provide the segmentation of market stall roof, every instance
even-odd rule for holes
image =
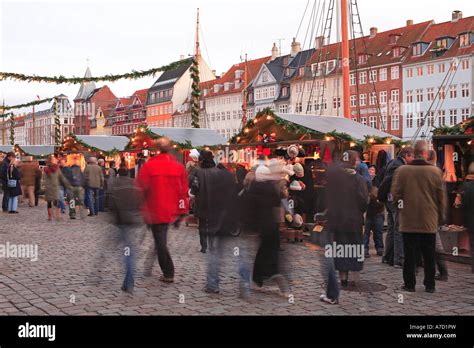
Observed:
[[[122,136],[93,135],[74,135],[78,140],[92,147],[99,149],[103,151],[109,152],[115,149],[121,151],[125,149],[129,141],[128,137]]]
[[[210,129],[200,128],[150,128],[150,131],[155,134],[160,136],[164,136],[170,138],[174,142],[183,144],[189,142],[192,146],[196,147],[207,146],[214,146],[226,144],[227,140],[223,137],[214,131]]]
[[[276,116],[286,121],[291,122],[315,131],[323,133],[328,133],[334,131],[345,133],[358,140],[363,140],[366,136],[389,137],[395,139],[399,139],[392,135],[371,127],[362,124],[343,117],[331,116],[323,116],[307,115],[291,114],[275,113]]]
[[[35,156],[39,157],[41,156],[45,156],[53,154],[55,150],[54,146],[38,145],[19,145],[18,147],[27,155]]]
[[[13,152],[13,146],[9,145],[0,145],[0,152],[6,153],[11,152]]]

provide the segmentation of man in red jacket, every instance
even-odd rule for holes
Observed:
[[[157,144],[160,152],[160,154],[154,157],[144,164],[138,175],[137,182],[143,193],[144,202],[142,208],[145,221],[151,228],[155,240],[155,244],[158,257],[158,261],[163,274],[160,278],[161,281],[172,283],[174,280],[174,265],[169,251],[167,245],[167,238],[168,228],[170,223],[179,223],[182,216],[188,213],[189,204],[188,193],[188,184],[185,167],[178,162],[169,152],[172,148],[170,140],[164,137],[159,139]]]

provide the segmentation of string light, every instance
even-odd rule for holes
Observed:
[[[270,115],[269,115],[265,118],[268,120],[272,120],[272,116]]]
[[[391,144],[391,139],[390,138],[386,140],[386,144]]]
[[[375,142],[374,138],[371,138],[367,141],[372,144],[373,143]]]
[[[257,124],[258,120],[256,119],[254,119],[253,122],[255,124]]]
[[[350,147],[352,148],[356,146],[357,145],[353,142],[350,142]]]
[[[470,140],[466,143],[469,145],[473,144],[472,143],[472,140]]]
[[[250,131],[249,128],[245,128],[244,132],[247,133]]]

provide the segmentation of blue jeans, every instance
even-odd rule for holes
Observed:
[[[64,198],[65,194],[65,190],[63,186],[59,186],[59,206],[62,212],[63,211],[65,210],[65,203]]]
[[[8,202],[8,211],[17,211],[18,201],[18,197],[16,196],[14,197],[9,197]]]
[[[240,278],[239,287],[241,295],[246,296],[250,295],[252,272],[254,262],[257,251],[258,245],[258,235],[241,235],[238,240],[238,265]]]
[[[97,188],[88,188],[89,196],[89,206],[90,214],[93,215],[98,215],[99,209],[99,189]]]
[[[369,253],[369,247],[370,233],[373,232],[373,238],[375,246],[377,252],[383,252],[384,247],[383,242],[383,232],[382,232],[384,220],[384,214],[378,214],[373,216],[366,215],[364,238],[365,253]]]
[[[394,202],[387,202],[386,205],[388,216],[388,229],[386,239],[384,258],[389,264],[401,264],[404,256],[403,241],[402,235],[399,230],[398,211],[397,207]]]
[[[340,292],[338,282],[337,275],[336,271],[333,257],[326,257],[324,251],[321,255],[321,269],[323,278],[325,281],[327,286],[326,291],[326,297],[332,300],[338,300]],[[327,244],[332,244],[333,238],[332,234],[329,230],[325,228],[321,233],[321,246],[325,247]]]
[[[208,238],[208,257],[207,280],[207,289],[213,291],[219,291],[220,275],[220,268],[223,258],[224,253],[233,253],[234,251],[229,243],[232,237],[228,236],[222,236],[211,234],[207,236]]]
[[[126,273],[123,284],[123,288],[130,290],[134,288],[134,282],[135,264],[136,252],[134,240],[135,236],[135,230],[136,226],[130,225],[117,225],[119,232],[119,241],[123,246],[124,258]]]

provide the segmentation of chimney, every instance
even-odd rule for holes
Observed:
[[[315,42],[314,43],[315,49],[319,49],[323,47],[324,43],[324,36],[319,36],[315,38]]]
[[[378,32],[378,28],[376,27],[371,27],[370,30],[370,38],[374,38],[377,34]]]
[[[184,60],[185,58],[185,56],[184,55],[180,55],[180,60]]]
[[[410,19],[406,21],[406,26],[410,26],[414,24],[414,21]]]
[[[216,75],[216,70],[212,70],[212,73],[215,77]]]
[[[296,38],[293,38],[293,40],[291,44],[291,57],[294,57],[300,52],[301,48],[301,44],[298,42],[296,42]]]
[[[456,10],[452,12],[452,22],[454,22],[458,21],[458,20],[463,18],[463,15],[462,11]]]
[[[277,58],[279,53],[278,49],[275,42],[274,44],[273,42],[273,46],[271,51],[272,55],[271,59],[272,61],[276,59]]]

